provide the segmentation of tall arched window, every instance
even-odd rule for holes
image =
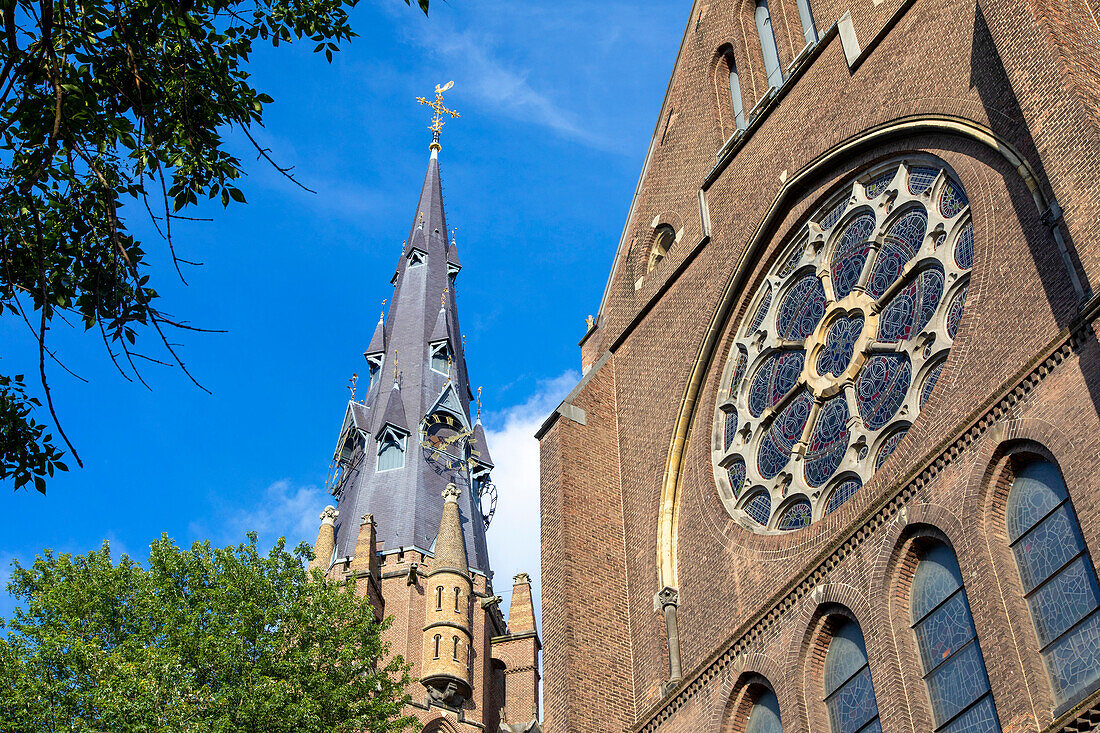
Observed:
[[[998,733],[1000,729],[990,690],[986,669],[969,608],[961,574],[952,551],[945,545],[936,543],[923,553],[914,572],[910,595],[910,611],[932,709],[936,730],[964,730],[970,733]]]
[[[434,637],[434,659],[439,659],[440,655],[440,649],[441,635],[437,633]]]
[[[811,9],[810,0],[797,0],[797,5],[806,43],[809,44],[817,42],[818,36]]]
[[[824,684],[825,700],[833,733],[850,733],[879,731],[878,712],[863,636],[858,624],[850,619],[841,617],[830,641],[824,664]]]
[[[744,729],[744,733],[782,733],[778,699],[771,689],[766,688],[752,704]]]
[[[436,586],[436,610],[442,610],[442,606],[443,586]]]
[[[746,122],[741,92],[741,86],[735,60],[732,51],[727,51],[724,57],[728,70],[728,80],[731,100],[735,123],[738,130],[743,130],[746,126]]]
[[[1018,470],[1008,497],[1006,509],[1006,526],[1056,701],[1060,705],[1096,688],[1100,682],[1100,595],[1097,588],[1097,579],[1063,480],[1056,466],[1047,460],[1033,460]]]
[[[661,224],[656,229],[654,233],[654,242],[651,249],[648,263],[647,272],[652,271],[656,266],[666,255],[675,241],[675,230],[669,224]]]
[[[459,640],[457,636],[452,636],[453,644],[453,660],[459,660],[458,654]]]
[[[782,84],[783,80],[776,42],[769,11],[767,0],[756,0],[755,18],[758,34],[760,39],[768,82],[770,87],[777,88]]]
[[[460,588],[456,587],[454,589],[454,612],[460,612]]]

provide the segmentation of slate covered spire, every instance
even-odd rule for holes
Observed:
[[[331,490],[339,497],[335,556],[339,558],[354,555],[359,527],[354,519],[370,512],[375,517],[382,552],[414,547],[429,551],[435,543],[443,511],[442,490],[453,481],[461,492],[457,504],[469,566],[485,575],[490,572],[483,519],[476,488],[472,485],[465,460],[433,460],[432,449],[421,444],[421,428],[427,418],[445,416],[456,432],[474,434],[470,405],[471,396],[457,309],[457,256],[448,241],[439,166],[439,144],[434,141],[408,239],[393,278],[394,289],[385,317],[375,329],[365,356],[373,367],[374,382],[364,401],[370,424],[365,432],[356,423],[357,451]],[[379,440],[392,439],[392,433],[400,433],[404,446],[404,466],[378,471]],[[465,440],[458,439],[445,445],[453,453],[464,450]],[[432,354],[443,345],[445,350],[433,369]],[[476,437],[484,449],[483,430]]]

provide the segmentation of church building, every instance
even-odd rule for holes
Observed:
[[[1093,552],[1100,552],[1100,228],[1100,6],[1086,0],[694,0],[687,23],[597,314],[579,344],[584,377],[540,429],[546,728],[547,732],[904,733],[1082,732],[1100,729],[1100,589]]]
[[[456,241],[448,241],[439,165],[443,107],[442,94],[450,85],[436,88],[435,115],[428,165],[411,230],[391,281],[394,288],[387,313],[378,321],[364,355],[370,372],[364,395],[347,403],[328,483],[337,504],[323,509],[313,564],[335,581],[355,580],[358,590],[372,601],[378,619],[394,619],[384,637],[393,655],[400,655],[412,666],[411,704],[405,709],[430,733],[539,733],[539,644],[529,575],[516,574],[507,622],[495,594],[486,535],[498,497],[490,476],[494,466],[478,409],[474,412],[457,307],[457,285],[461,268]]]

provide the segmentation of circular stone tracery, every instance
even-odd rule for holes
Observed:
[[[965,190],[941,165],[901,163],[879,166],[819,209],[793,238],[794,244],[777,256],[770,275],[755,293],[727,357],[717,408],[713,449],[719,493],[731,514],[756,531],[797,530],[842,506],[892,454],[932,392],[959,327],[973,259],[974,236]]]

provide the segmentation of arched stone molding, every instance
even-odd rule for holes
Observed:
[[[711,713],[711,723],[705,729],[727,733],[742,733],[744,726],[744,719],[751,705],[748,695],[753,684],[764,684],[774,692],[779,700],[781,718],[787,729],[798,729],[792,722],[788,724],[788,712],[796,701],[789,680],[775,660],[760,651],[752,651],[738,657],[718,689],[716,696],[717,701]]]
[[[449,719],[441,716],[430,721],[423,727],[423,733],[460,733],[456,724]]]
[[[709,323],[693,364],[669,445],[657,519],[657,561],[658,587],[678,587],[677,573],[679,508],[683,458],[703,387],[730,319],[755,265],[772,240],[771,234],[789,204],[808,189],[817,177],[847,159],[901,136],[934,133],[978,143],[994,153],[1013,167],[1030,192],[1037,210],[1044,213],[1050,206],[1031,166],[1014,147],[987,127],[970,121],[944,115],[925,115],[896,121],[868,130],[812,161],[785,181],[752,236],[729,280]]]

